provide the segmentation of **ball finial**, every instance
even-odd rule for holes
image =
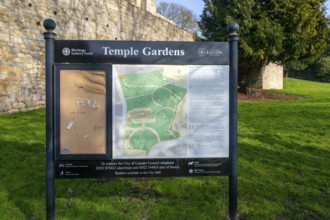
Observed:
[[[47,20],[44,20],[43,24],[44,28],[48,31],[52,31],[56,28],[56,24],[54,20],[50,19],[45,19]]]
[[[228,24],[227,29],[229,33],[234,33],[238,31],[239,29],[239,24],[237,22],[233,21],[232,21]]]

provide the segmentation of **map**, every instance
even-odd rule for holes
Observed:
[[[229,109],[228,86],[229,82],[228,75],[229,70],[228,66],[198,66],[176,65],[113,65],[113,159],[138,158],[176,158],[199,157],[228,157],[228,121]]]

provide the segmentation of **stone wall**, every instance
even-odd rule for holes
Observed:
[[[264,69],[262,76],[262,89],[283,89],[283,73],[284,75],[283,68],[283,67],[284,66],[273,63],[269,63]]]
[[[55,31],[58,35],[58,39],[111,40],[152,40],[175,41],[193,41],[193,35],[181,29],[179,29],[172,23],[155,14],[156,10],[156,0],[55,0],[51,1],[43,0],[0,0],[0,113],[9,113],[28,110],[38,108],[44,106],[45,102],[44,47],[44,42],[42,33],[45,31],[42,25],[45,18],[51,18],[55,20],[57,24]]]

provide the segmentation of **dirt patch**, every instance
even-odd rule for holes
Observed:
[[[256,90],[254,94],[249,95],[241,93],[238,93],[238,100],[241,101],[290,101],[302,99],[302,97],[287,94],[275,91],[258,89],[260,90]]]

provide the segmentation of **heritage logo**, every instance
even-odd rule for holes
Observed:
[[[64,56],[70,56],[68,55],[77,56],[88,56],[93,55],[93,52],[87,52],[87,50],[85,49],[81,49],[71,48],[71,49],[66,47],[62,49],[62,52]]]
[[[71,51],[70,49],[66,47],[67,48],[63,48],[62,52],[64,56],[66,56],[70,55]]]

